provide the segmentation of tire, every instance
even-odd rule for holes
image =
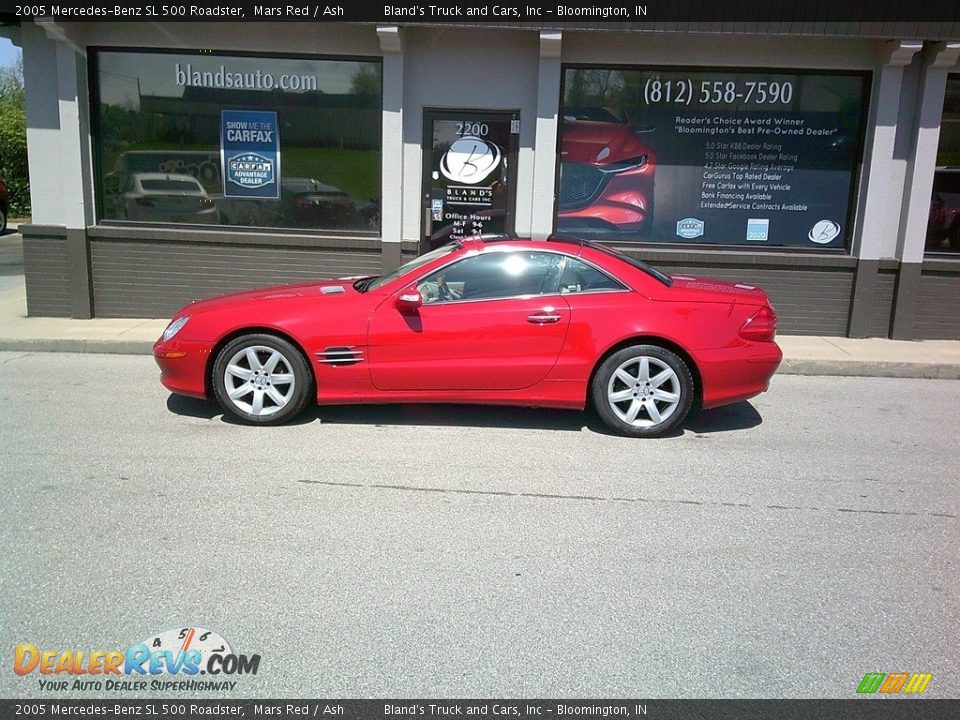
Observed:
[[[637,345],[615,352],[602,363],[595,374],[591,387],[591,396],[597,413],[607,426],[618,434],[634,437],[654,437],[670,432],[682,423],[690,410],[694,399],[695,384],[689,366],[676,354],[662,347],[653,345]]]
[[[313,385],[312,373],[300,351],[285,339],[267,334],[249,334],[232,340],[220,350],[213,364],[212,383],[216,399],[226,414],[250,425],[274,425],[284,423],[299,414],[305,407],[310,397]]]
[[[8,214],[7,209],[3,208],[0,208],[0,234],[5,233],[7,228]]]

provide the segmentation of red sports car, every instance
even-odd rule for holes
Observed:
[[[590,401],[611,429],[629,436],[655,436],[676,428],[693,408],[708,408],[747,399],[764,391],[783,357],[774,340],[777,319],[766,294],[760,288],[715,280],[666,275],[633,258],[592,242],[569,237],[538,241],[510,238],[469,238],[443,246],[383,276],[299,284],[233,294],[196,302],[178,312],[153,348],[163,384],[173,392],[197,398],[216,398],[226,413],[251,424],[275,424],[291,419],[312,400],[322,404],[409,402],[494,404],[582,409]]]

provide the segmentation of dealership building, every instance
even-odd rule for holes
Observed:
[[[553,233],[576,234],[616,246],[670,273],[721,277],[763,286],[773,299],[783,333],[907,339],[960,339],[960,25],[914,23],[810,23],[785,19],[777,23],[669,24],[576,21],[549,23],[155,23],[26,21],[0,27],[23,50],[33,224],[22,225],[28,315],[83,318],[166,317],[193,299],[239,289],[324,277],[381,274],[441,243],[469,234],[509,232],[542,240]]]

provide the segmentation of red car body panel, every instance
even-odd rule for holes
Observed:
[[[209,398],[212,361],[219,347],[239,334],[260,331],[284,335],[302,350],[313,371],[319,404],[411,402],[442,402],[584,408],[593,371],[609,351],[628,342],[658,342],[686,356],[697,381],[701,406],[708,408],[748,398],[764,391],[783,357],[775,342],[744,339],[738,331],[770,301],[761,289],[721,281],[675,276],[671,286],[600,249],[574,243],[510,240],[491,243],[467,238],[459,248],[367,293],[357,292],[349,280],[307,283],[236,293],[193,303],[176,314],[191,319],[170,341],[158,340],[153,349],[163,384],[173,392],[199,398]],[[503,252],[536,250],[565,254],[593,264],[626,285],[624,289],[439,303],[405,311],[397,307],[395,298],[416,281],[447,264],[481,252]],[[360,360],[352,363],[330,362],[330,351],[349,349]],[[560,315],[559,321],[545,325],[528,322],[528,316],[541,313]]]
[[[372,383],[379,390],[441,391],[446,390],[520,390],[531,387],[545,378],[555,365],[563,347],[570,320],[570,312],[563,297],[555,296],[545,302],[543,297],[507,299],[422,306],[416,313],[399,313],[391,302],[382,303],[373,313],[369,327],[370,347],[369,358]],[[528,316],[546,309],[563,316],[560,322],[546,326],[534,325],[527,321]]]

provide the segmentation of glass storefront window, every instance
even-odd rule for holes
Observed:
[[[379,232],[380,224],[381,138],[381,67],[379,61],[340,60],[201,53],[98,50],[92,64],[96,180],[99,220],[303,229],[337,232]]]
[[[606,241],[821,249],[849,248],[855,179],[861,160],[869,73],[723,69],[566,67],[564,77],[556,230]]]
[[[948,76],[940,134],[925,246],[927,252],[942,253],[960,253],[960,73]]]

